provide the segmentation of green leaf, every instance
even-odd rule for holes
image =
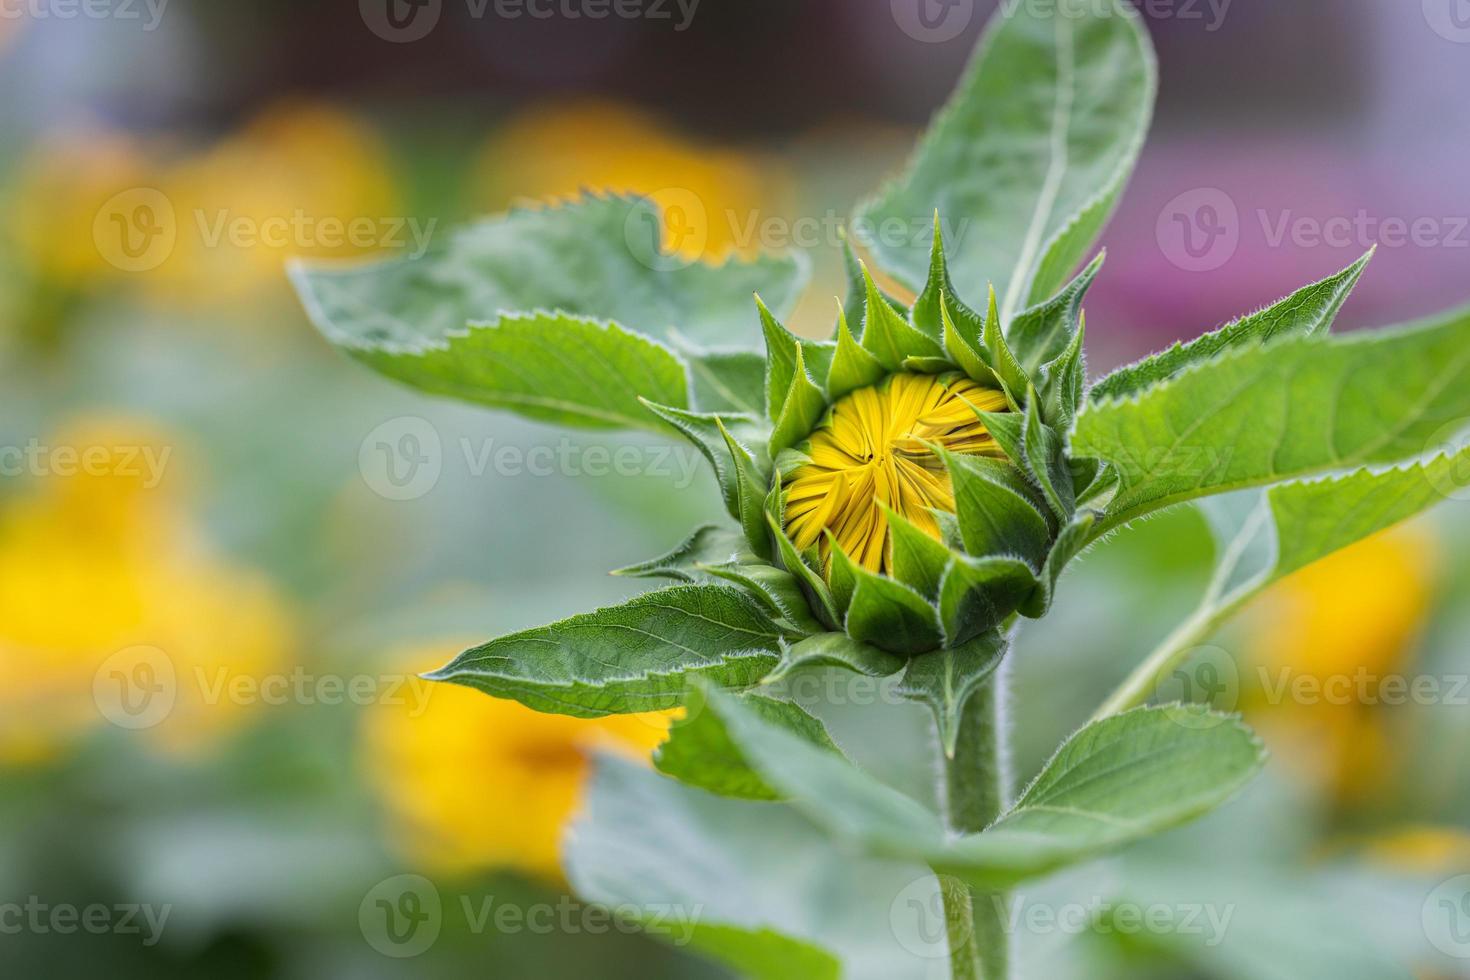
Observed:
[[[1138,709],[1090,724],[1067,741],[1007,814],[985,831],[956,843],[950,858],[936,866],[976,883],[1006,884],[1076,863],[1188,822],[1221,805],[1241,789],[1262,767],[1266,755],[1258,738],[1236,718],[1215,714],[1200,706],[1174,706]]]
[[[795,360],[789,388],[773,430],[770,441],[770,452],[773,457],[805,440],[815,427],[827,408],[826,394],[807,373],[801,348],[797,347],[795,354]]]
[[[1062,520],[1067,520],[1075,509],[1075,493],[1072,483],[1070,468],[1063,452],[1061,437],[1041,420],[1038,397],[1033,389],[1028,395],[1022,430],[1022,448],[1026,471],[1042,490],[1055,515]]]
[[[862,220],[873,225],[924,220],[937,209],[951,225],[967,222],[950,250],[951,265],[963,282],[998,282],[1004,294],[1004,319],[1058,291],[1087,251],[1112,210],[1136,159],[1151,116],[1156,80],[1151,46],[1131,7],[1118,1],[1062,0],[1055,4],[1017,4],[1003,10],[994,19],[955,96],[935,120],[904,175],[859,210]],[[923,281],[927,256],[921,247],[880,241],[875,250],[881,266],[917,291]]]
[[[1060,292],[1048,300],[1017,315],[1006,332],[1008,343],[1015,352],[1023,373],[1034,378],[1042,366],[1056,359],[1072,344],[1080,327],[1083,300],[1101,268],[1105,257],[1103,252]]]
[[[1226,519],[1219,512],[1225,508],[1212,506],[1211,524],[1220,543],[1214,595],[1206,602],[1216,610],[1209,618],[1222,620],[1274,583],[1296,571],[1448,499],[1461,499],[1469,482],[1470,448],[1419,463],[1383,470],[1363,470],[1327,478],[1278,484],[1255,496],[1255,506],[1244,512],[1242,521]],[[1208,504],[1232,502],[1231,497]]]
[[[766,360],[760,353],[747,351],[679,351],[688,364],[693,385],[693,401],[703,412],[759,416],[765,413],[765,388]]]
[[[957,323],[950,313],[948,300],[941,296],[940,307],[943,343],[949,358],[963,370],[966,375],[984,385],[999,389],[1003,387],[998,377],[986,362],[976,346],[983,333],[983,321],[978,324],[973,343],[962,334]]]
[[[465,325],[435,341],[414,346],[373,345],[348,348],[350,354],[382,373],[425,392],[510,410],[533,419],[568,426],[598,429],[662,429],[641,407],[640,398],[684,409],[689,403],[687,366],[667,347],[617,325],[558,313],[507,314],[491,322]]]
[[[1006,650],[1006,641],[999,633],[991,631],[957,648],[931,651],[911,660],[896,690],[900,697],[926,705],[934,715],[945,755],[954,757],[962,714],[971,697],[992,676],[1003,660]]]
[[[947,356],[943,357],[909,357],[904,360],[902,370],[910,373],[930,375],[954,374],[960,366]]]
[[[823,632],[823,626],[812,614],[806,598],[794,576],[789,572],[768,564],[745,562],[745,563],[704,566],[700,570],[707,575],[729,581],[740,586],[764,604],[779,619],[790,625],[792,629],[804,634],[814,634]]]
[[[943,640],[936,607],[912,588],[890,578],[871,572],[851,561],[834,541],[831,546],[832,588],[839,609],[843,608],[842,593],[850,587],[850,598],[844,613],[844,629],[853,639],[899,655],[912,655],[935,649]],[[839,585],[839,569],[850,586]]]
[[[1370,251],[1346,270],[1300,290],[1270,307],[1240,319],[1185,344],[1178,343],[1166,350],[1119,369],[1098,382],[1088,394],[1094,400],[1114,399],[1135,393],[1178,374],[1190,366],[1208,361],[1227,351],[1261,345],[1274,339],[1326,333],[1361,276],[1374,251]]]
[[[1007,341],[1002,326],[1002,319],[997,307],[996,295],[992,286],[989,299],[989,307],[982,333],[982,348],[995,375],[1000,381],[1013,409],[1019,407],[1021,399],[1032,385],[1030,380]]]
[[[842,235],[842,246],[845,270],[848,282],[848,288],[841,315],[845,318],[857,336],[862,336],[866,322],[867,295],[866,270],[853,249],[844,228]],[[907,316],[907,307],[880,289],[880,295],[890,308],[901,316]]]
[[[740,750],[730,738],[723,721],[717,714],[706,710],[706,692],[698,685],[694,685],[687,696],[687,717],[672,726],[668,739],[655,751],[654,764],[660,771],[685,783],[722,796],[756,800],[779,800],[781,795],[750,767]],[[748,694],[738,697],[742,706],[757,715],[766,724],[781,728],[825,751],[841,754],[823,724],[794,703]]]
[[[1105,853],[1188,822],[1230,799],[1260,769],[1265,756],[1259,740],[1237,719],[1192,706],[1139,709],[1090,724],[1067,741],[1013,807],[984,832],[952,838],[934,813],[837,756],[762,720],[727,693],[711,692],[708,707],[723,719],[731,739],[751,766],[810,820],[835,837],[876,856],[919,860],[981,888],[1001,889]],[[943,671],[924,682],[945,697]],[[953,681],[963,687],[963,674],[957,671]]]
[[[800,670],[822,667],[837,667],[871,677],[887,677],[902,669],[906,662],[903,658],[855,640],[842,632],[830,632],[809,637],[787,647],[778,665],[766,678],[766,684],[775,683]]]
[[[1025,455],[1022,441],[1023,433],[1024,414],[1020,411],[998,412],[982,412],[977,410],[976,414],[981,419],[990,435],[994,438],[1011,463],[1019,469],[1025,467]]]
[[[294,263],[289,272],[310,319],[331,342],[383,373],[427,391],[511,410],[539,420],[593,428],[647,427],[651,420],[634,410],[636,396],[679,407],[691,406],[685,367],[662,343],[675,331],[695,345],[752,346],[753,328],[746,303],[757,285],[776,298],[778,309],[792,309],[806,279],[806,266],[794,257],[715,266],[640,261],[650,247],[657,253],[658,211],[649,200],[590,196],[563,207],[516,211],[464,227],[441,238],[421,256],[366,263]]]
[[[943,340],[945,308],[953,319],[955,333],[970,346],[978,344],[983,331],[984,317],[964,303],[957,293],[949,274],[939,214],[934,214],[934,235],[931,248],[928,280],[910,312],[911,322],[924,333],[938,340]]]
[[[1470,311],[1461,311],[1409,328],[1335,337],[1293,338],[1227,355],[1154,386],[1133,399],[1092,404],[1079,416],[1071,445],[1075,455],[1102,459],[1116,469],[1120,482],[1099,533],[1170,504],[1215,493],[1374,464],[1392,463],[1424,454],[1439,431],[1470,416]]]
[[[677,429],[703,454],[714,470],[727,512],[737,520],[741,520],[740,473],[736,455],[731,454],[727,433],[745,450],[737,455],[752,458],[767,456],[765,440],[768,436],[761,419],[751,416],[723,416],[690,412],[679,408],[645,401],[644,408]]]
[[[1083,354],[1085,338],[1085,317],[1081,317],[1071,343],[1059,356],[1041,368],[1042,419],[1060,433],[1069,430],[1084,397],[1086,378],[1086,371]],[[1082,483],[1082,489],[1086,489],[1088,483]]]
[[[661,710],[681,705],[689,681],[698,676],[732,688],[755,685],[777,661],[785,636],[755,601],[736,589],[710,585],[683,585],[642,595],[620,605],[496,639],[460,654],[452,663],[427,677],[471,687],[500,698],[514,699],[538,711],[582,717]]]
[[[1276,532],[1276,558],[1270,579],[1275,580],[1448,499],[1462,499],[1467,482],[1467,468],[1470,464],[1470,450],[1451,455],[1440,455],[1427,462],[1378,472],[1362,471],[1321,481],[1289,483],[1270,488],[1266,494]]]
[[[665,578],[688,582],[701,581],[705,576],[702,566],[749,562],[755,558],[747,549],[744,537],[740,532],[714,525],[705,525],[698,528],[678,546],[666,554],[642,563],[615,570],[612,575],[636,578]]]
[[[953,647],[967,644],[982,634],[996,629],[1035,594],[1039,581],[1035,572],[1027,563],[1016,558],[992,556],[977,558],[957,554],[947,570],[941,585],[938,605],[946,646]]]
[[[796,577],[808,599],[814,613],[831,629],[840,629],[842,617],[827,582],[803,559],[781,524],[780,518],[768,510],[766,515],[767,525],[776,544],[776,552],[781,566]]]
[[[918,865],[863,860],[840,850],[802,817],[785,806],[720,798],[682,785],[634,763],[606,755],[598,759],[564,855],[570,881],[577,895],[611,908],[647,910],[647,922],[656,938],[719,958],[753,980],[839,980],[923,980],[923,965],[895,939],[889,921],[893,895],[913,894],[912,885],[926,874]]]
[[[879,501],[888,522],[890,534],[889,543],[892,566],[892,577],[909,587],[931,602],[938,600],[941,581],[954,553],[947,546],[918,528],[898,513]]]
[[[944,839],[945,831],[938,817],[911,798],[873,778],[838,755],[825,751],[784,729],[768,723],[727,693],[710,691],[706,710],[715,713],[724,723],[729,736],[752,767],[778,792],[812,821],[842,839],[867,845],[871,854],[917,857]]]
[[[939,453],[950,474],[955,496],[957,517],[966,552],[973,556],[1012,556],[1025,560],[1038,569],[1046,554],[1051,540],[1051,530],[1048,521],[1031,497],[1032,493],[1013,466],[997,460],[954,454],[941,449]]]
[[[519,312],[556,312],[614,322],[655,338],[673,329],[698,345],[757,347],[758,341],[749,312],[749,297],[759,289],[779,313],[793,310],[808,277],[805,263],[796,255],[716,266],[645,260],[657,254],[660,222],[657,206],[644,198],[586,195],[568,205],[516,210],[455,229],[437,240],[422,256],[361,263],[293,263],[290,274],[310,315],[330,341],[349,348],[409,347],[436,342],[471,322]]]
[[[837,347],[832,343],[813,341],[797,337],[778,321],[758,295],[756,301],[766,345],[766,413],[773,421],[780,418],[796,376],[799,356],[808,374],[815,379],[826,379]]]
[[[851,332],[847,315],[840,315],[836,348],[826,385],[828,399],[834,401],[858,389],[874,385],[888,373],[882,363],[858,343]]]
[[[736,439],[720,419],[716,416],[716,425],[723,438],[732,463],[736,495],[736,517],[745,533],[747,546],[761,559],[770,560],[773,554],[770,539],[766,530],[765,501],[768,491],[769,476],[758,465],[750,451]]]
[[[1030,618],[1039,618],[1049,611],[1054,598],[1057,583],[1064,568],[1083,551],[1092,539],[1092,531],[1097,518],[1090,512],[1080,512],[1059,532],[1045,561],[1036,589],[1028,600],[1020,608],[1021,613]]]
[[[864,267],[863,272],[866,291],[866,317],[860,345],[890,372],[899,371],[908,357],[942,357],[944,352],[938,341],[912,326],[904,316],[893,309],[880,292],[870,273]]]

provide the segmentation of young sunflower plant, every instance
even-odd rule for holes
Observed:
[[[700,908],[693,945],[758,978],[933,976],[883,919],[836,913],[855,895],[882,895],[881,911],[905,894],[942,909],[941,955],[953,977],[1007,978],[1013,971],[1004,897],[1017,886],[1189,821],[1229,799],[1263,764],[1261,744],[1239,720],[1200,705],[1148,704],[1196,645],[1269,584],[1456,491],[1465,453],[1435,453],[1470,415],[1470,312],[1398,329],[1336,337],[1328,330],[1369,258],[1264,309],[1087,384],[1082,303],[1103,259],[1082,266],[1129,176],[1151,115],[1156,73],[1147,37],[1126,3],[1069,1],[1013,6],[997,16],[951,103],[936,119],[907,170],[858,211],[872,263],[914,298],[895,300],[848,247],[850,287],[829,340],[803,339],[781,324],[804,285],[805,265],[794,256],[712,265],[660,251],[658,210],[638,197],[596,196],[469,225],[418,257],[359,266],[297,266],[292,273],[311,318],[330,340],[379,371],[420,389],[582,429],[642,429],[690,441],[712,464],[729,522],[697,528],[670,552],[619,574],[677,582],[609,608],[483,643],[431,676],[549,712],[584,717],[684,708],[655,761],[663,776],[605,758],[566,859],[584,897],[635,912],[675,903]],[[1020,621],[1048,613],[1065,566],[1104,535],[1161,509],[1228,493],[1207,511],[1221,539],[1217,572],[1199,606],[1018,795],[1012,794],[1002,717],[1007,651]],[[786,694],[785,680],[806,672],[883,679],[889,692],[931,710],[941,777],[934,807],[855,766],[818,719]],[[819,873],[811,854],[838,855]]]

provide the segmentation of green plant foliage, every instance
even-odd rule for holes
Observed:
[[[1210,810],[1237,792],[1264,763],[1264,753],[1256,737],[1235,719],[1194,705],[1139,709],[1092,724],[1069,739],[1012,807],[982,833],[953,838],[937,815],[828,751],[765,721],[730,695],[711,692],[707,709],[721,715],[729,735],[751,766],[808,818],[831,833],[875,856],[918,860],[984,888],[1001,888],[1099,855],[1180,824]],[[933,687],[936,681],[926,677],[922,686]]]
[[[922,980],[912,955],[893,942],[889,916],[892,899],[926,873],[917,865],[862,860],[842,851],[790,808],[770,803],[723,799],[684,786],[630,762],[606,756],[598,761],[585,809],[569,837],[567,856],[572,884],[579,895],[609,907],[648,908],[651,915],[678,909],[695,922],[691,946],[723,959],[743,975],[766,980],[854,978],[860,980]],[[676,944],[684,938],[666,919],[654,933]]]
[[[1293,338],[1221,356],[1125,400],[1093,403],[1080,415],[1072,439],[1072,452],[1106,461],[1118,474],[1119,486],[1101,526],[1106,529],[1167,505],[1207,495],[1365,465],[1395,463],[1424,454],[1445,425],[1470,417],[1470,312],[1461,311],[1412,327],[1343,336]]]
[[[661,261],[658,240],[660,221],[655,205],[641,198],[587,197],[567,206],[518,211],[460,229],[419,257],[364,264],[297,263],[290,273],[311,319],[328,340],[387,375],[427,391],[499,407],[560,424],[601,428],[646,428],[650,421],[629,404],[639,396],[678,407],[691,407],[688,367],[667,345],[674,330],[690,349],[758,346],[749,315],[749,296],[759,287],[784,311],[793,306],[806,280],[806,264],[791,257],[717,266]],[[717,357],[695,369],[695,389],[710,399],[699,408],[724,411],[749,394],[744,380],[729,377],[735,362]]]
[[[963,283],[997,283],[1004,319],[1054,294],[1084,256],[1112,210],[1138,155],[1151,115],[1156,84],[1154,59],[1147,37],[1130,8],[1117,1],[1061,0],[1056,4],[1014,4],[996,18],[951,102],[937,116],[904,175],[861,208],[861,218],[876,228],[891,220],[909,226],[938,210],[946,222],[969,222],[950,248],[951,266]],[[917,291],[925,281],[926,250],[881,239],[873,248],[883,267]]]
[[[1208,361],[1227,351],[1263,344],[1277,338],[1292,336],[1308,336],[1327,332],[1373,255],[1372,251],[1342,272],[1298,291],[1268,308],[1240,319],[1187,343],[1177,343],[1168,349],[1113,372],[1098,382],[1090,391],[1090,397],[1096,400],[1126,396],[1172,377],[1192,365]]]
[[[732,527],[701,526],[670,552],[616,574],[681,583],[589,614],[486,642],[431,675],[544,711],[587,718],[685,707],[650,771],[603,758],[566,858],[579,894],[604,904],[699,906],[687,940],[753,978],[907,978],[930,974],[894,943],[891,906],[900,891],[942,903],[952,977],[1004,974],[1010,959],[1005,925],[986,918],[1008,889],[1182,825],[1230,799],[1264,764],[1260,742],[1239,720],[1196,705],[1144,706],[1195,644],[1280,578],[1464,490],[1470,452],[1451,443],[1470,426],[1470,308],[1406,327],[1340,337],[1328,332],[1372,255],[1264,309],[1087,384],[1085,295],[1102,270],[1101,254],[1080,270],[1130,174],[1153,107],[1155,62],[1137,15],[1124,0],[1004,4],[966,75],[903,174],[859,211],[868,227],[934,225],[934,234],[873,241],[870,269],[844,244],[848,291],[830,339],[799,338],[783,324],[805,278],[802,260],[768,258],[714,267],[659,253],[657,213],[648,201],[610,196],[485,221],[449,236],[423,257],[357,266],[296,266],[293,279],[318,329],[355,358],[420,389],[575,427],[648,429],[692,442],[712,466]],[[1199,605],[1061,748],[1013,803],[1005,775],[1005,661],[1017,631],[1058,602],[1063,572],[1089,545],[1155,510],[1200,499],[1220,540],[1215,573]],[[897,452],[926,469],[901,478],[929,487],[937,538],[895,511],[896,487],[873,493],[889,532],[880,574],[851,561],[834,530],[869,516],[822,498],[825,539],[798,550],[785,526],[789,477],[819,454],[810,438],[837,400],[902,372],[973,381],[1004,395],[1005,411],[975,411],[999,450],[994,457],[955,453],[866,421],[856,463],[886,465]],[[888,770],[882,780],[848,759],[870,762],[819,699],[790,696],[787,681],[813,679],[875,686],[917,725],[928,709],[942,792],[927,794]],[[885,274],[917,292],[910,307],[876,285]]]
[[[687,717],[673,726],[667,739],[655,753],[654,762],[659,770],[685,783],[723,796],[756,800],[776,800],[781,798],[746,761],[737,746],[730,738],[723,721],[717,714],[706,710],[706,700],[701,688],[696,684],[690,691],[686,705]],[[822,749],[836,753],[840,752],[822,723],[795,704],[755,694],[740,697],[741,704],[767,724],[782,728]]]
[[[537,710],[586,717],[660,710],[681,705],[690,679],[703,676],[733,687],[753,686],[776,662],[785,636],[755,601],[737,589],[715,586],[685,585],[645,594],[622,605],[579,616],[552,625],[505,636],[469,650],[429,676],[518,701]]]

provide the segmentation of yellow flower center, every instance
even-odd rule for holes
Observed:
[[[870,571],[887,572],[890,566],[889,529],[884,505],[936,539],[942,536],[934,510],[954,513],[955,505],[949,474],[930,446],[937,445],[955,453],[1004,456],[975,411],[1002,411],[1007,406],[1004,394],[964,377],[895,374],[874,387],[859,389],[835,402],[804,447],[810,459],[786,477],[786,530],[799,550],[818,544],[825,564],[830,552],[829,529],[844,553]]]

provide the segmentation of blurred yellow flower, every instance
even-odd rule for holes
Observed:
[[[1372,842],[1367,851],[1369,857],[1397,869],[1414,873],[1435,874],[1456,872],[1470,867],[1470,830],[1456,827],[1408,826],[1384,835]]]
[[[87,289],[102,283],[125,282],[155,299],[194,305],[215,305],[286,292],[284,263],[290,256],[342,257],[380,249],[422,250],[434,228],[404,215],[385,146],[368,125],[332,107],[310,104],[287,104],[271,108],[240,131],[196,153],[167,157],[160,147],[117,132],[95,129],[62,132],[42,140],[24,156],[7,190],[10,233],[23,268],[39,292]]]
[[[449,873],[508,868],[553,881],[560,878],[559,846],[567,823],[579,805],[590,769],[589,752],[604,749],[645,756],[667,736],[669,712],[588,720],[543,713],[460,686],[435,683],[423,699],[408,697],[372,705],[363,725],[364,760],[388,810],[395,842],[406,855],[429,870]],[[440,667],[462,646],[436,646],[393,658],[414,673]]]
[[[509,121],[483,148],[477,169],[477,200],[487,209],[500,210],[520,199],[554,201],[575,197],[585,189],[642,194],[658,202],[664,213],[664,249],[687,259],[718,260],[731,253],[749,257],[761,251],[761,223],[773,215],[772,207],[782,181],[773,179],[761,162],[751,155],[704,145],[682,137],[646,113],[616,103],[595,101],[537,107]]]
[[[123,272],[99,247],[94,234],[98,216],[111,201],[132,189],[149,184],[155,178],[147,149],[136,138],[121,132],[94,127],[63,130],[41,139],[22,155],[5,193],[8,234],[14,245],[15,257],[25,274],[43,289],[86,289],[118,276]]]
[[[257,573],[221,562],[203,548],[188,518],[173,456],[175,437],[145,422],[110,417],[79,422],[26,449],[24,457],[6,456],[7,470],[19,465],[33,486],[0,504],[0,763],[38,762],[58,754],[76,736],[109,723],[145,730],[154,744],[179,753],[198,751],[241,724],[250,705],[232,702],[226,693],[231,678],[282,670],[291,646],[292,620],[269,583]],[[130,681],[139,665],[137,649],[159,690],[113,688]],[[138,697],[157,700],[134,721],[116,709]]]
[[[1259,603],[1250,624],[1249,659],[1261,672],[1262,684],[1246,698],[1254,720],[1273,747],[1295,761],[1303,777],[1314,778],[1349,802],[1371,793],[1392,765],[1393,750],[1378,689],[1385,678],[1398,678],[1411,668],[1415,645],[1432,604],[1437,562],[1432,540],[1422,526],[1408,525],[1378,534],[1294,574],[1273,588]]]
[[[163,176],[162,189],[171,202],[178,228],[176,245],[166,261],[139,279],[154,295],[189,302],[230,302],[263,290],[284,289],[284,262],[292,256],[341,257],[378,249],[412,246],[385,146],[378,134],[363,122],[330,106],[314,104],[282,104],[266,111],[237,133],[202,152],[179,160]]]

